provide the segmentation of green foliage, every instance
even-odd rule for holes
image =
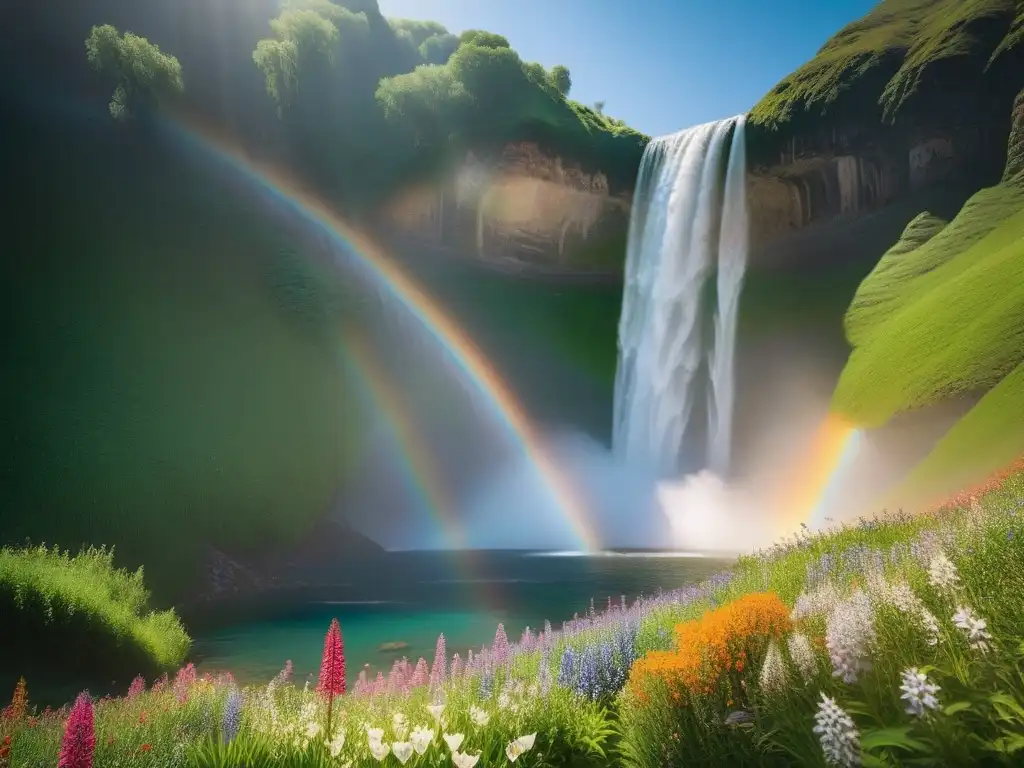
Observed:
[[[64,632],[63,642],[99,648],[105,654],[123,654],[131,659],[140,654],[152,669],[168,669],[182,662],[190,646],[190,639],[173,611],[153,612],[148,608],[149,594],[144,585],[142,568],[131,574],[114,566],[112,550],[88,548],[73,556],[56,548],[40,547],[24,549],[0,548],[0,603],[16,608],[14,615],[5,615],[4,645],[9,644],[19,632],[44,627],[56,636]],[[42,638],[34,635],[23,639],[38,643]],[[80,636],[84,620],[86,636]],[[128,675],[144,670],[128,669]],[[54,663],[61,667],[61,659],[55,659]]]
[[[457,79],[450,68],[439,65],[421,65],[411,73],[383,79],[376,93],[376,99],[387,119],[396,122],[403,123],[415,132],[418,144],[441,145],[446,142],[450,131],[461,123],[464,114],[469,105],[469,96],[462,82]]]
[[[463,45],[471,45],[480,47],[497,49],[502,48],[511,48],[508,40],[502,35],[481,30],[467,30],[460,35],[460,43]]]
[[[424,40],[419,46],[418,51],[424,62],[428,64],[439,65],[445,64],[461,43],[458,37],[450,33],[437,35]]]
[[[590,170],[603,170],[614,186],[632,185],[647,138],[627,128],[621,121],[606,119],[565,100],[572,83],[567,69],[558,66],[550,73],[537,63],[524,63],[502,35],[471,29],[456,37],[437,22],[389,19],[384,26],[370,22],[371,11],[326,0],[289,0],[270,25],[274,37],[259,41],[252,58],[265,77],[267,93],[274,99],[292,142],[314,181],[342,207],[364,210],[399,187],[434,171],[462,146],[486,153],[513,141],[533,141]]]
[[[123,120],[154,108],[161,99],[179,94],[184,90],[181,67],[176,58],[161,51],[159,47],[149,42],[146,38],[127,32],[122,35],[111,25],[93,26],[85,44],[88,62],[93,69],[114,79],[117,84],[109,108],[114,119]]]
[[[550,75],[552,84],[555,88],[563,97],[567,97],[571,89],[572,81],[568,68],[562,65],[557,65],[552,68]]]
[[[750,115],[752,123],[778,129],[806,115],[812,117],[846,111],[870,110],[891,121],[923,90],[933,71],[950,60],[979,71],[1013,45],[1011,26],[1014,22],[1015,3],[1011,0],[884,0],[862,19],[850,24],[830,39],[812,60],[784,79],[754,107]]]

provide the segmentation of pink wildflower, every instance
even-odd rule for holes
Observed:
[[[145,679],[140,675],[135,677],[130,685],[126,698],[131,699],[135,698],[140,695],[145,691]]]
[[[436,643],[435,656],[430,675],[432,685],[439,685],[444,683],[447,675],[446,665],[447,661],[446,641],[443,633],[439,635]]]
[[[57,768],[92,768],[96,740],[94,728],[94,716],[92,702],[87,692],[82,692],[77,698],[67,721]]]

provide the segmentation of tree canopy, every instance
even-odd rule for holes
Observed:
[[[180,93],[184,90],[181,65],[175,57],[164,53],[145,38],[129,32],[121,34],[111,25],[93,26],[85,42],[88,63],[97,71],[113,77],[117,82],[109,108],[114,119],[123,120],[155,107],[161,98]]]
[[[504,36],[484,30],[468,30],[456,36],[437,22],[383,17],[374,0],[283,0],[251,50],[250,73],[261,75],[268,102],[276,108],[276,125],[246,129],[257,136],[272,132],[288,146],[290,162],[337,205],[351,213],[367,209],[395,189],[438,166],[448,153],[462,148],[485,152],[515,141],[532,141],[591,171],[604,171],[614,187],[632,183],[647,137],[568,98],[572,83],[568,68],[523,61]],[[90,64],[119,78],[110,110],[118,119],[182,87],[180,63],[143,38],[108,27],[97,27],[87,42]],[[231,92],[230,83],[222,83],[221,92]]]

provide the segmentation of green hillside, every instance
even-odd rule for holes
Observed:
[[[1024,178],[1018,157],[1024,125],[1021,115],[1024,93],[1017,100],[1008,162],[1002,183],[975,194],[948,225],[926,212],[917,217],[861,285],[846,315],[846,335],[854,348],[835,391],[833,408],[866,427],[879,427],[899,413],[967,394],[988,393],[942,440],[931,455],[915,471],[907,484],[922,488],[933,482],[952,486],[1003,465],[1024,452],[1024,372],[1020,366],[1024,359]]]
[[[912,108],[916,99],[944,91],[939,75],[949,74],[948,64],[957,70],[956,76],[962,79],[981,77],[1004,61],[1024,37],[1024,5],[1013,0],[883,0],[867,16],[850,24],[828,41],[813,59],[780,82],[751,112],[751,122],[773,129],[783,129],[805,117],[813,121],[827,114],[857,114],[863,120],[878,111],[884,121],[891,122],[906,108]]]

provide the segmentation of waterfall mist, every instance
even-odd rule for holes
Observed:
[[[626,281],[619,332],[619,360],[615,388],[613,443],[616,453],[629,463],[650,467],[665,478],[708,467],[719,476],[728,472],[731,450],[735,337],[740,295],[748,256],[745,182],[744,116],[699,126],[655,141],[647,147],[641,164],[627,247]],[[713,271],[716,314],[712,333],[701,327],[709,292],[706,286]]]

